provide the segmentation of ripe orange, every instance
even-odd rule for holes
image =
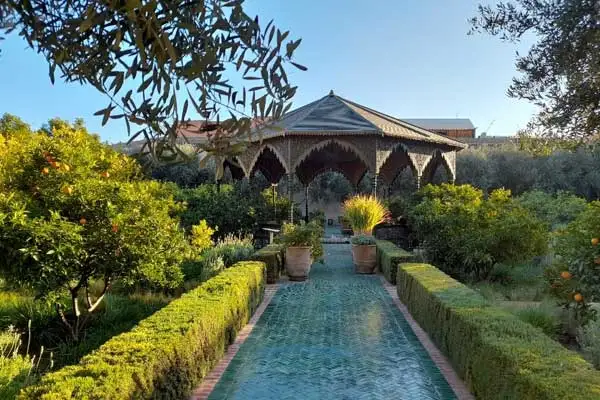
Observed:
[[[79,221],[80,224],[82,225],[86,225],[87,221],[83,216]]]
[[[562,278],[566,280],[571,279],[572,275],[570,272],[566,271],[562,271],[560,275],[561,277]]]
[[[49,174],[49,168],[46,167],[42,169],[41,172],[42,174],[47,175]]]
[[[579,293],[575,293],[573,297],[573,298],[577,303],[578,301],[578,303],[583,301],[583,296]]]
[[[110,176],[109,172],[107,171],[103,171],[105,172],[101,173],[101,176],[104,178],[109,178]]]
[[[600,243],[600,239],[598,238],[592,238],[591,240],[591,244],[594,246],[598,245]]]
[[[113,233],[117,233],[118,231],[118,225],[116,224],[112,224],[112,225],[111,229]]]
[[[69,186],[64,186],[62,189],[62,191],[64,194],[71,195],[73,192],[73,187]]]

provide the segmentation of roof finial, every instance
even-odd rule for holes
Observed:
[[[329,96],[334,96],[334,92],[335,91],[331,90],[330,89]]]

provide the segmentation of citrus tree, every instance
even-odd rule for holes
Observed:
[[[51,121],[47,130],[35,132],[14,117],[4,116],[0,122],[0,254],[0,274],[8,282],[34,289],[40,298],[53,303],[59,316],[74,339],[78,340],[82,315],[96,310],[114,281],[145,283],[166,288],[178,286],[183,279],[179,264],[188,252],[188,245],[176,219],[171,216],[178,208],[172,196],[173,187],[156,182],[143,180],[138,166],[134,160],[116,152],[88,133],[80,121],[72,125],[60,120]]]

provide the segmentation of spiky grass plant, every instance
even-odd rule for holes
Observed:
[[[344,217],[350,224],[355,234],[364,234],[371,235],[374,227],[378,224],[385,221],[388,217],[389,213],[385,206],[376,197],[369,195],[357,195],[346,200],[343,205]]]

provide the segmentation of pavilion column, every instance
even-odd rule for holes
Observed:
[[[421,187],[422,181],[422,174],[420,173],[418,173],[416,177],[416,183],[417,189],[418,191]]]
[[[305,192],[305,222],[308,223],[309,221],[309,203],[308,205],[309,199],[309,188],[308,184],[304,186]]]
[[[287,175],[287,190],[288,198],[290,203],[289,218],[290,223],[294,222],[293,218],[294,208],[293,189],[292,184],[293,186],[293,174],[289,173]]]

